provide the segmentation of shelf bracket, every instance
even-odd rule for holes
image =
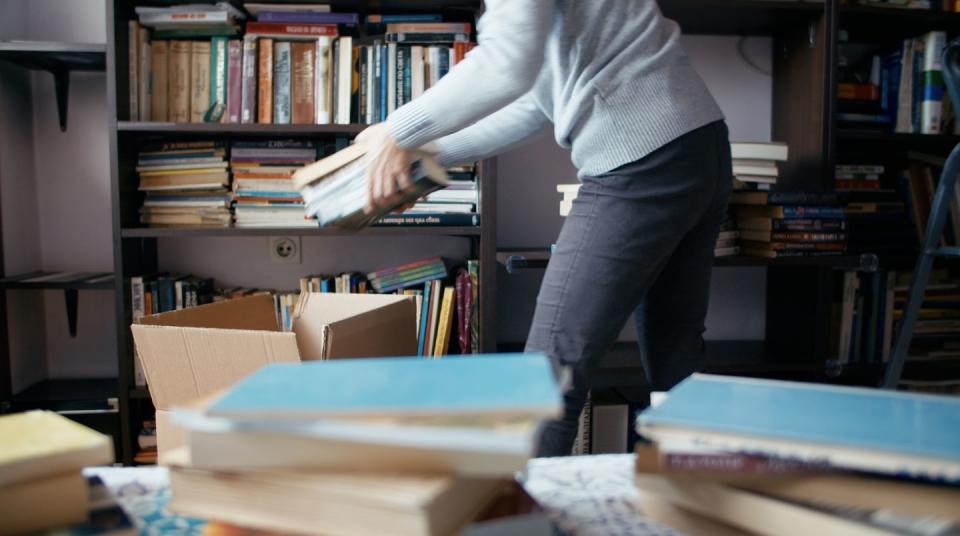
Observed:
[[[59,124],[61,132],[67,131],[67,115],[69,95],[69,79],[70,75],[69,70],[61,68],[56,69],[51,69],[50,71],[54,78]]]
[[[69,334],[72,338],[76,338],[77,333],[78,297],[78,289],[65,289],[64,292]]]

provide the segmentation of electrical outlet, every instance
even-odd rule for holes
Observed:
[[[269,237],[269,252],[271,263],[296,264],[301,264],[301,241],[299,237]]]

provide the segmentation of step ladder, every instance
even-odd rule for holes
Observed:
[[[933,198],[925,235],[913,274],[906,305],[883,381],[883,388],[896,389],[899,383],[913,334],[914,328],[924,297],[933,263],[936,258],[951,257],[960,257],[960,247],[939,247],[940,238],[947,221],[950,199],[954,194],[960,172],[960,143],[951,152],[945,163],[937,189]],[[955,106],[960,105],[960,39],[954,41],[943,51],[943,71],[945,83],[951,99]]]

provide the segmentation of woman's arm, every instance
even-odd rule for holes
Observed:
[[[541,69],[546,38],[552,23],[554,0],[486,0],[486,11],[478,22],[478,45],[445,76],[420,97],[395,110],[387,119],[388,129],[400,149],[414,149],[428,142],[463,129],[481,118],[506,106],[523,95],[531,88]]]

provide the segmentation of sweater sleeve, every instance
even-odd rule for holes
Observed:
[[[401,148],[410,149],[462,129],[519,98],[532,87],[540,71],[544,56],[544,48],[555,8],[553,0],[487,0],[485,12],[478,21],[478,45],[446,75],[420,97],[395,110],[387,119],[389,130]]]
[[[500,153],[523,142],[541,131],[550,121],[536,104],[531,94],[528,93],[507,106],[464,129],[438,139],[434,143],[437,150],[437,158],[440,164],[447,167],[486,158]]]

